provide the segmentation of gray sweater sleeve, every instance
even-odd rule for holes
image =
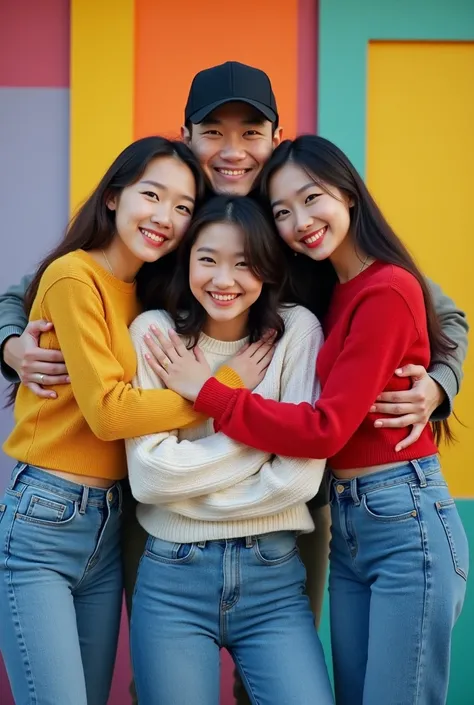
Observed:
[[[435,357],[431,360],[431,365],[428,371],[430,375],[444,390],[446,397],[444,401],[435,411],[431,420],[434,421],[446,419],[452,412],[453,401],[460,388],[463,375],[462,367],[467,353],[468,339],[467,335],[469,328],[465,313],[457,308],[453,300],[444,294],[439,285],[428,279],[428,283],[432,294],[437,314],[443,331],[458,347],[447,358]]]
[[[12,382],[19,382],[18,377],[14,370],[9,367],[4,363],[3,356],[3,347],[6,341],[12,336],[18,336],[22,334],[28,323],[28,318],[24,309],[24,300],[25,294],[33,278],[33,275],[25,275],[18,285],[13,285],[4,293],[0,295],[0,366],[1,372],[7,381]]]

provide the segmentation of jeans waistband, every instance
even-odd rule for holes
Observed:
[[[109,488],[102,488],[92,487],[67,480],[36,466],[23,463],[18,463],[13,470],[11,478],[10,489],[14,490],[19,483],[49,490],[53,490],[55,494],[67,500],[76,502],[80,505],[79,509],[80,513],[84,512],[87,506],[101,507],[117,505],[121,509],[122,501],[122,489],[120,483],[116,483]]]
[[[258,540],[262,540],[264,538],[277,540],[284,535],[292,534],[296,539],[299,533],[298,531],[288,530],[281,530],[262,534],[222,539],[210,539],[198,541],[195,542],[199,548],[204,548],[208,545],[220,545],[224,547],[230,544],[239,545],[245,548],[253,548]],[[150,538],[156,540],[156,537],[150,535]],[[165,539],[157,539],[161,541]],[[166,543],[174,543],[169,541]]]
[[[421,487],[427,487],[427,479],[432,475],[440,472],[440,464],[437,454],[425,458],[409,461],[405,464],[392,468],[345,480],[331,475],[331,499],[335,496],[338,501],[351,498],[355,503],[359,503],[359,496],[384,487],[411,482],[415,482]]]

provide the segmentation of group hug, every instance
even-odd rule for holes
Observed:
[[[391,227],[348,157],[336,145],[316,134],[284,139],[270,79],[263,71],[234,61],[199,71],[191,84],[180,141],[149,135],[123,149],[73,217],[62,240],[23,281],[0,296],[1,371],[10,382],[9,401],[14,407],[14,427],[2,447],[11,460],[11,476],[0,500],[0,648],[16,705],[107,705],[115,663],[124,590],[129,620],[134,702],[143,705],[219,705],[221,648],[227,649],[235,664],[234,692],[239,705],[446,705],[452,630],[462,609],[468,573],[468,544],[461,520],[440,466],[438,444],[453,440],[450,417],[467,349],[467,324],[464,314],[421,270]],[[328,560],[332,677],[318,635]]]

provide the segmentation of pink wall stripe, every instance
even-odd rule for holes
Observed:
[[[298,134],[307,133],[315,133],[317,129],[317,110],[318,88],[317,82],[318,72],[319,4],[318,0],[299,0],[298,9],[298,83],[297,98],[298,102],[297,125]]]
[[[69,87],[69,0],[0,0],[0,87]]]

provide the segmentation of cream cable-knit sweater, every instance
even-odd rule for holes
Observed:
[[[312,531],[314,527],[306,502],[318,492],[325,465],[325,459],[299,459],[274,456],[239,444],[221,433],[214,433],[212,419],[196,427],[139,437],[126,441],[129,475],[132,491],[139,504],[137,512],[138,520],[148,533],[164,540],[183,543],[247,536],[282,530]],[[255,391],[265,397],[281,401],[314,403],[319,394],[319,386],[315,378],[316,357],[323,341],[320,323],[306,308],[295,306],[281,310],[286,329],[264,378]],[[145,360],[146,347],[143,338],[152,322],[166,334],[173,323],[165,311],[148,311],[139,316],[133,323],[130,329],[138,360],[137,373],[134,383],[139,388],[156,388],[164,386]],[[223,342],[201,335],[199,344],[212,370],[216,370],[238,351],[246,341]]]

